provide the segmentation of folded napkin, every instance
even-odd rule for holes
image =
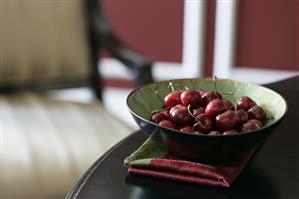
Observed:
[[[146,176],[176,181],[205,185],[223,187],[229,187],[245,167],[253,155],[256,148],[246,151],[243,156],[237,159],[228,161],[228,162],[216,165],[217,164],[206,164],[184,160],[178,158],[167,154],[167,151],[159,147],[155,141],[150,136],[139,149],[125,159],[124,163],[128,168],[128,173],[131,174]]]

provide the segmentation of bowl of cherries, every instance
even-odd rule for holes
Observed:
[[[196,78],[192,79],[182,79],[163,81],[150,84],[132,91],[127,98],[127,104],[133,117],[144,133],[151,136],[160,146],[168,150],[169,153],[185,159],[215,162],[230,159],[241,154],[245,151],[254,147],[260,146],[279,124],[287,110],[287,103],[281,95],[270,89],[254,84],[226,79],[206,78]]]

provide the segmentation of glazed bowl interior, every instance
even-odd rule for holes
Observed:
[[[171,90],[169,83],[171,82],[175,90],[188,89],[196,89],[215,90],[215,84],[212,78],[196,78],[192,79],[182,79],[163,81],[150,84],[135,90],[128,95],[127,104],[132,115],[139,126],[146,131],[147,134],[157,133],[160,137],[158,141],[163,146],[167,145],[167,139],[172,138],[179,144],[183,144],[196,141],[203,146],[206,142],[213,143],[218,141],[225,145],[226,143],[236,142],[240,145],[250,141],[252,146],[256,145],[261,142],[272,132],[283,117],[287,110],[287,103],[281,95],[270,89],[257,85],[244,82],[225,79],[217,79],[216,84],[216,90],[221,93],[223,97],[232,101],[234,105],[241,96],[248,96],[253,99],[256,103],[264,109],[267,115],[267,119],[262,128],[251,132],[244,133],[240,133],[233,135],[221,135],[217,136],[201,135],[197,135],[180,132],[176,130],[162,127],[150,121],[150,119],[154,110],[159,110],[163,108],[163,99]],[[233,141],[230,141],[228,137],[235,137]],[[206,148],[210,148],[214,146],[210,144]],[[192,149],[187,153],[192,153]],[[223,139],[220,137],[227,137]],[[161,137],[163,138],[161,142]]]

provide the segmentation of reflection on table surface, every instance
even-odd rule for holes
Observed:
[[[279,198],[275,185],[272,182],[266,171],[258,167],[258,165],[253,165],[245,170],[234,183],[231,188],[221,188],[204,186],[181,183],[175,183],[165,180],[155,179],[148,177],[127,175],[126,182],[128,185],[132,185],[130,199],[140,198],[145,199],[149,199],[156,198],[154,199],[181,198],[185,198],[192,195],[196,195],[205,198],[224,198],[222,199],[231,198],[256,198],[257,196],[261,198],[270,198],[272,199]]]

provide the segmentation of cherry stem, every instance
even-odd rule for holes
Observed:
[[[171,88],[172,92],[175,91],[174,86],[173,88],[173,83],[171,82],[170,81],[168,86]]]
[[[213,92],[217,92],[217,85],[216,87],[217,76],[214,76],[213,79],[214,87],[215,91]],[[227,107],[223,100],[222,101],[222,102],[225,108],[227,109]],[[223,93],[225,92],[220,92]]]
[[[155,90],[155,93],[158,98],[163,105],[163,100],[161,98],[159,94],[159,91],[157,90]]]
[[[214,88],[215,92],[219,92],[217,91],[217,87],[216,83],[218,78],[216,77],[218,76],[214,76],[213,78]],[[227,92],[223,91],[225,92],[220,92],[218,93],[229,95],[234,95],[234,93],[232,92]]]
[[[216,87],[217,76],[213,76],[213,80],[214,88],[215,92],[217,92],[217,85]]]
[[[195,128],[198,124],[199,123],[195,123],[192,128],[192,130],[195,130]]]
[[[192,113],[190,109],[191,107],[190,103],[187,107],[188,112],[194,119],[195,117]]]
[[[177,85],[181,85],[179,84],[174,84],[171,82],[170,81],[168,87],[170,87],[173,93],[174,90],[175,92],[174,86]],[[186,86],[184,86],[185,90],[189,90],[190,89]]]
[[[153,114],[166,110],[170,109],[172,107],[168,107],[158,110],[154,110],[150,112]]]

